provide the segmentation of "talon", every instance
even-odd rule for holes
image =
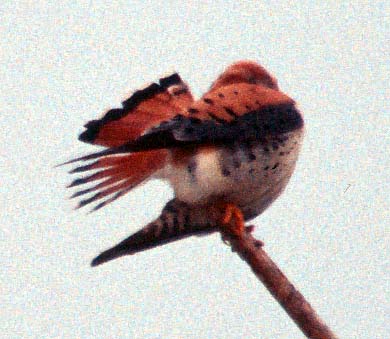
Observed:
[[[225,212],[223,217],[222,219],[222,223],[225,229],[231,234],[237,237],[241,237],[245,231],[246,230],[244,217],[242,212],[236,205],[229,203],[227,203],[224,208],[225,208]]]

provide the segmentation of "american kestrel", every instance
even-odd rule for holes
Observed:
[[[189,236],[207,234],[217,230],[217,225],[236,225],[230,231],[233,235],[240,236],[244,230],[244,222],[261,214],[283,191],[293,172],[303,137],[303,118],[292,99],[280,91],[276,80],[263,67],[252,61],[239,61],[226,69],[199,100],[194,99],[186,83],[175,73],[160,80],[135,93],[122,103],[122,108],[108,110],[101,119],[88,122],[85,126],[86,130],[78,137],[81,141],[106,147],[102,151],[81,157],[68,162],[90,162],[73,169],[70,173],[89,172],[93,174],[74,180],[68,187],[94,183],[92,187],[80,190],[71,197],[76,197],[93,194],[79,203],[78,208],[94,202],[99,202],[92,210],[97,210],[124,195],[138,185],[152,178],[167,180],[174,190],[175,198],[168,202],[158,218],[112,248],[102,253],[91,262],[94,266],[124,255],[128,255]]]

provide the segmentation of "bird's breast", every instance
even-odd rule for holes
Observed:
[[[215,146],[199,146],[195,148],[172,151],[172,160],[168,168],[165,172],[165,176],[170,182],[178,199],[189,204],[203,205],[216,200],[224,200],[236,204],[243,209],[248,218],[259,214],[278,197],[286,185],[294,169],[300,147],[303,131],[299,130],[262,140],[232,143],[227,145]]]

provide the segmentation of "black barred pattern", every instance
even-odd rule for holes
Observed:
[[[132,96],[128,99],[122,102],[122,108],[118,108],[109,110],[104,116],[104,117],[98,120],[94,120],[90,121],[84,126],[87,130],[80,134],[79,140],[88,143],[93,143],[97,136],[102,126],[109,122],[121,119],[128,114],[134,109],[142,102],[151,98],[157,94],[165,91],[170,86],[174,85],[183,84],[182,80],[178,74],[175,73],[169,76],[159,79],[159,84],[153,83],[147,87],[141,90],[134,92]]]
[[[218,229],[207,223],[197,223],[192,222],[191,218],[193,210],[187,205],[175,199],[167,203],[159,218],[124,240],[117,245],[103,252],[92,261],[91,265],[96,266],[125,255],[131,255],[136,253],[190,236],[210,233]]]

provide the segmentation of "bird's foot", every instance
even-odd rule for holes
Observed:
[[[243,214],[241,210],[235,205],[231,203],[227,203],[224,207],[224,214],[221,221],[221,225],[226,232],[230,235],[240,238],[244,234],[245,230],[245,222]]]

